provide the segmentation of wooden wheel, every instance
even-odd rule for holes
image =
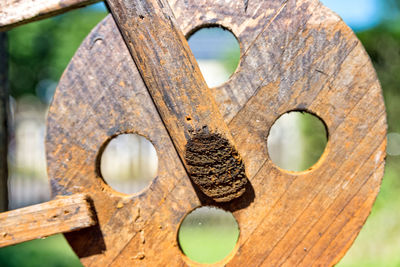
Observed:
[[[338,262],[353,242],[369,214],[379,189],[384,169],[386,125],[384,104],[380,86],[370,61],[360,42],[339,17],[315,0],[249,1],[246,9],[241,1],[202,1],[169,0],[181,30],[188,36],[197,29],[212,25],[219,25],[231,30],[241,45],[241,58],[239,66],[228,82],[211,90],[246,166],[246,173],[251,184],[242,198],[225,204],[213,203],[193,188],[171,140],[113,19],[109,15],[90,33],[73,58],[61,79],[48,115],[46,144],[48,172],[54,196],[84,193],[92,198],[99,225],[66,234],[67,239],[85,266],[118,266],[127,264],[145,266],[167,266],[196,265],[183,255],[177,242],[177,231],[184,216],[197,207],[204,205],[217,205],[233,213],[240,227],[240,236],[235,250],[225,259],[216,265],[226,264],[230,266],[331,265]],[[329,136],[327,147],[321,159],[308,171],[296,173],[283,170],[274,165],[269,158],[266,140],[271,126],[281,115],[292,110],[305,110],[318,116],[326,125]],[[99,158],[110,138],[123,133],[136,133],[149,139],[157,150],[159,161],[158,174],[148,189],[136,195],[126,195],[116,192],[104,182],[99,171]]]

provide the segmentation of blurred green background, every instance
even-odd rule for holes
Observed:
[[[56,84],[69,61],[84,38],[89,32],[106,14],[103,4],[69,12],[64,15],[19,27],[9,32],[11,93],[17,107],[21,100],[28,98],[34,102],[45,107],[50,103]],[[383,88],[388,117],[389,133],[393,133],[388,147],[396,147],[400,130],[400,91],[398,87],[400,83],[400,30],[399,1],[395,0],[375,1],[371,0],[349,1],[332,0],[323,2],[338,12],[355,31],[369,54],[376,69]],[[400,157],[393,153],[387,156],[386,170],[380,193],[374,206],[372,213],[353,246],[338,266],[346,267],[355,266],[400,266]],[[10,247],[0,249],[0,266],[81,266],[78,259],[71,250],[62,235],[33,241]],[[306,147],[317,147],[321,150],[321,137],[312,136],[311,125],[303,124]],[[238,61],[232,58],[237,52],[228,49],[220,59],[230,72]],[[11,167],[11,172],[21,171]],[[364,16],[359,15],[360,11],[365,12]],[[195,233],[189,231],[188,235]],[[309,161],[303,164],[309,165]]]

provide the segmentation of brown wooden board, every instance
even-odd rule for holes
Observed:
[[[217,265],[237,266],[318,265],[329,266],[338,262],[353,242],[369,214],[379,189],[383,174],[386,142],[386,122],[384,105],[380,86],[370,60],[358,39],[339,17],[315,0],[249,1],[246,9],[241,1],[169,0],[179,26],[186,36],[204,25],[221,25],[231,30],[239,40],[241,51],[240,65],[228,82],[211,90],[245,164],[246,172],[252,187],[241,200],[219,205],[226,210],[232,211],[241,229],[238,244],[232,254]],[[80,47],[61,79],[49,112],[46,142],[48,172],[54,194],[87,193],[93,200],[99,222],[99,229],[89,229],[67,234],[67,239],[85,266],[173,266],[194,265],[182,254],[177,242],[177,232],[184,216],[198,206],[212,204],[193,188],[171,140],[113,19],[109,15],[94,29]],[[328,144],[320,160],[309,170],[297,173],[284,171],[272,163],[268,155],[267,138],[272,124],[283,114],[293,110],[304,110],[316,115],[325,122],[329,135]],[[99,161],[101,154],[109,140],[120,133],[137,133],[146,137],[153,143],[158,153],[159,163],[158,175],[149,188],[135,195],[126,195],[116,192],[103,181],[99,169]]]
[[[0,31],[6,31],[11,29],[17,26],[21,25],[38,20],[44,19],[53,16],[61,14],[71,10],[89,5],[101,1],[99,0],[1,0],[0,5]]]
[[[0,247],[12,245],[26,241],[47,237],[54,234],[73,231],[84,228],[90,227],[96,225],[96,216],[87,197],[81,193],[69,196],[65,196],[43,203],[2,213],[0,213]]]
[[[232,137],[226,124],[202,75],[199,67],[182,32],[177,24],[172,11],[165,0],[108,0],[110,9],[141,76],[182,161],[193,183],[207,196],[218,202],[228,202],[243,195],[248,185],[243,162],[235,147]]]

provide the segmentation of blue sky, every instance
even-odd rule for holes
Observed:
[[[341,16],[344,21],[352,28],[356,31],[360,30],[364,30],[374,26],[380,22],[381,16],[379,0],[321,0],[321,2]]]

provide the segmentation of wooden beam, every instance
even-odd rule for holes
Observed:
[[[51,201],[3,213],[0,213],[0,247],[8,246],[35,239],[46,237],[55,234],[68,232],[92,226],[96,224],[95,216],[90,204],[86,195],[79,194],[61,197]]]
[[[8,46],[7,33],[0,33],[0,211],[6,211],[8,208],[8,189],[7,185],[8,175],[8,166],[7,162],[8,144],[8,119],[9,101],[8,78]]]
[[[34,21],[43,19],[64,13],[68,11],[86,6],[101,1],[99,0],[1,0],[0,5],[0,31],[4,31],[9,30],[14,27]]]
[[[192,181],[207,196],[218,202],[227,202],[239,197],[245,192],[248,180],[246,176],[243,162],[236,149],[230,132],[204,79],[188,44],[176,21],[170,6],[166,0],[107,0],[113,16],[122,34],[141,75],[181,158]]]

